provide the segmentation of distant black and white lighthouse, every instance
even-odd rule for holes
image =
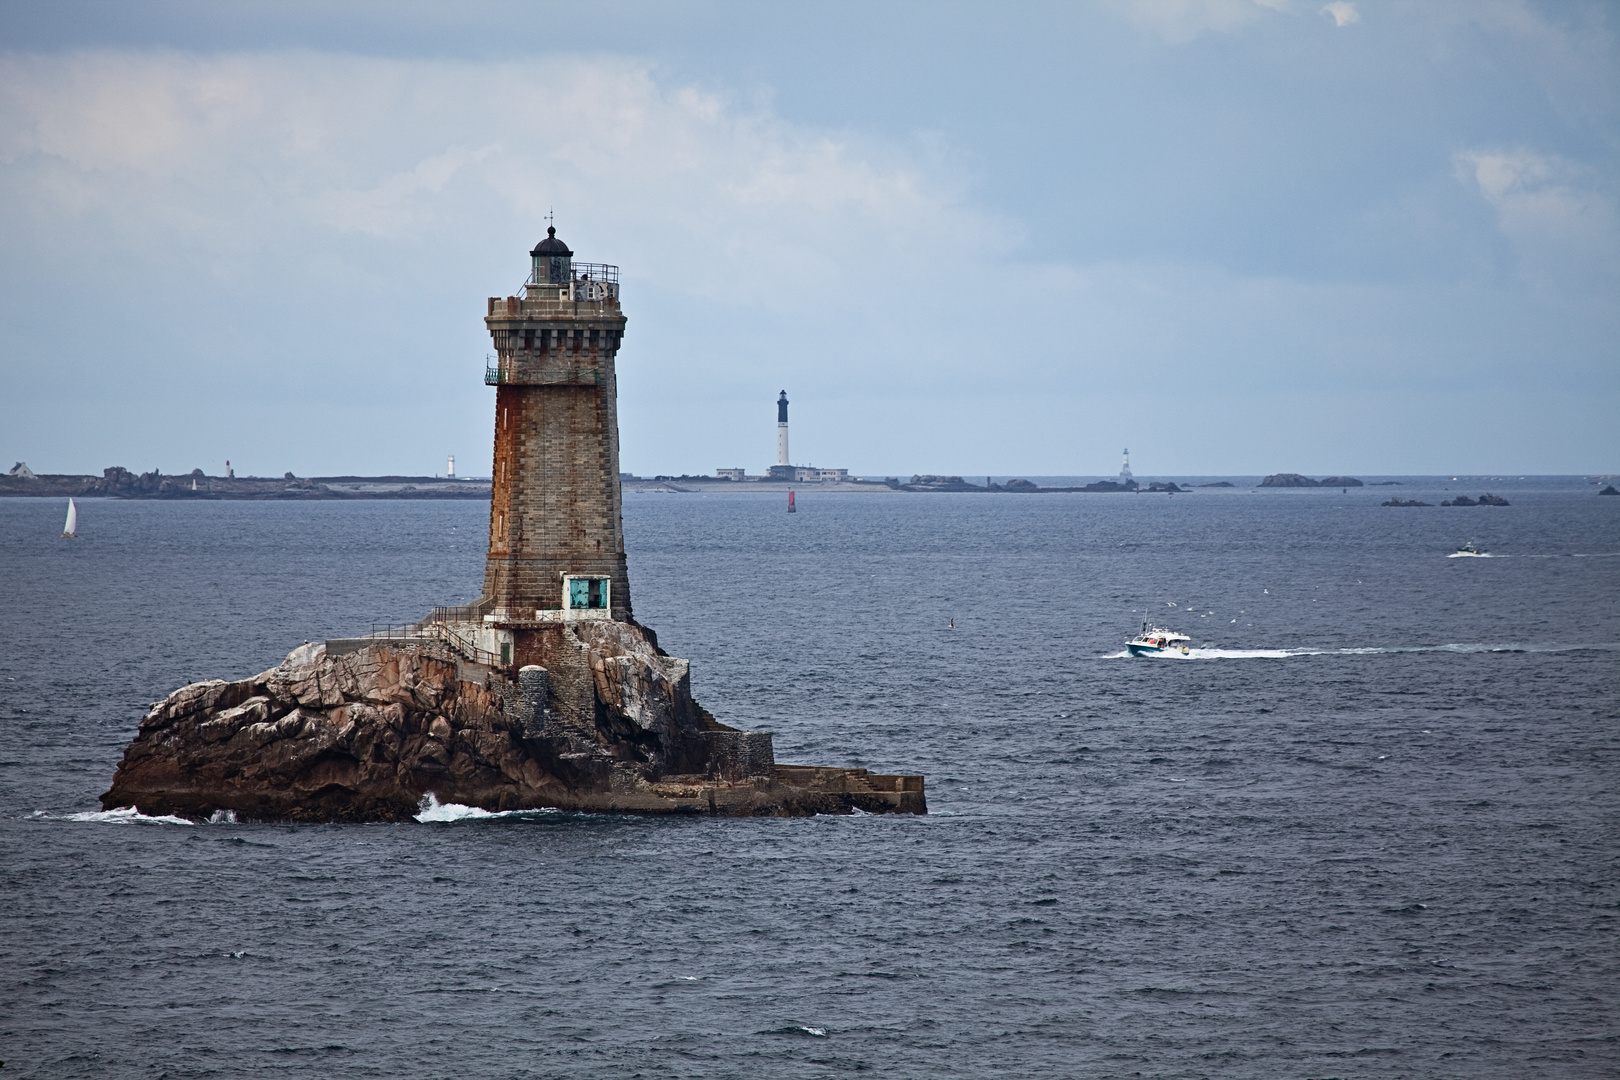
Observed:
[[[777,403],[777,447],[776,462],[768,467],[764,479],[775,481],[844,481],[848,479],[848,469],[820,468],[810,465],[795,465],[791,463],[788,436],[788,398],[784,389],[780,394]],[[718,470],[718,475],[739,480],[745,478],[741,470]]]
[[[789,451],[788,418],[788,408],[789,402],[783,389],[777,402],[778,410],[777,453],[776,464],[780,466],[789,466],[791,462]]]

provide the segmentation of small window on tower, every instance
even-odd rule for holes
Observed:
[[[607,577],[568,576],[565,580],[565,603],[568,610],[605,610],[609,607],[610,583]]]

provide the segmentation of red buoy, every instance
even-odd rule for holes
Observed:
[[[795,492],[790,488],[788,495],[788,513],[796,513],[795,498]]]

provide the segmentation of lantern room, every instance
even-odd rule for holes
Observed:
[[[572,279],[572,252],[565,243],[555,237],[555,227],[548,227],[546,239],[539,242],[531,251],[532,271],[529,285],[567,285]]]

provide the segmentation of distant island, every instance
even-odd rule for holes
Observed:
[[[1101,480],[1081,486],[1043,487],[1027,479],[1013,478],[1000,485],[986,476],[983,484],[970,481],[959,475],[933,474],[914,474],[908,479],[885,477],[880,480],[856,477],[827,480],[794,481],[769,477],[749,477],[693,475],[662,475],[642,477],[626,473],[620,476],[626,490],[645,490],[687,492],[699,487],[744,490],[784,490],[790,486],[799,490],[994,493],[1131,492],[1187,491],[1172,483],[1153,483],[1144,488],[1134,480]]]
[[[246,500],[269,501],[490,499],[492,488],[489,479],[440,476],[339,476],[299,477],[288,471],[279,478],[207,475],[200,468],[175,476],[155,470],[137,474],[119,465],[106,468],[101,476],[86,474],[36,474],[20,461],[7,474],[0,474],[0,497],[96,497],[155,500]],[[646,477],[620,473],[623,490],[685,493],[697,489],[729,488],[736,490],[776,491],[791,488],[830,491],[1022,493],[1180,493],[1192,490],[1172,482],[1152,482],[1143,487],[1134,479],[1096,481],[1080,486],[1046,487],[1018,477],[999,485],[986,476],[984,484],[969,482],[959,475],[915,474],[908,478],[886,477],[880,480],[852,477],[832,481],[736,480],[731,478],[683,474]],[[1232,487],[1231,482],[1221,481],[1205,487]]]
[[[373,476],[344,475],[300,477],[286,471],[281,477],[209,475],[199,468],[183,474],[165,474],[156,469],[138,474],[122,466],[107,467],[101,475],[36,473],[19,461],[8,473],[0,473],[0,497],[101,497],[122,499],[300,501],[341,500],[489,500],[493,488],[488,478],[395,475]],[[1196,488],[1164,480],[1143,484],[1132,478],[1102,479],[1080,485],[1044,486],[1020,477],[997,483],[987,476],[979,483],[959,475],[925,474],[877,479],[856,477],[798,482],[750,477],[744,482],[730,477],[686,474],[645,476],[620,473],[623,491],[686,493],[694,490],[783,491],[791,487],[802,491],[939,492],[1029,494],[1084,493],[1190,493]],[[1363,480],[1343,475],[1317,479],[1296,473],[1276,473],[1259,480],[1258,488],[1344,488],[1368,486]],[[1499,495],[1487,493],[1476,500],[1462,496],[1441,505],[1508,505]],[[1232,489],[1240,485],[1224,479],[1195,485],[1204,489]],[[1400,506],[1426,505],[1415,501],[1391,500],[1383,505]],[[1383,480],[1371,486],[1401,486],[1401,481]],[[1620,495],[1611,484],[1599,494]]]
[[[1362,481],[1353,477],[1333,476],[1317,480],[1295,473],[1280,473],[1267,476],[1260,483],[1260,487],[1312,488],[1319,487],[1360,487],[1364,486]]]
[[[338,476],[301,478],[288,471],[280,478],[209,476],[200,469],[181,475],[164,475],[158,470],[137,474],[119,465],[105,469],[102,475],[36,474],[19,462],[7,475],[0,475],[0,496],[29,497],[106,497],[126,499],[200,500],[272,500],[489,499],[492,487],[488,480],[414,476]]]
[[[1478,500],[1472,499],[1465,495],[1458,496],[1453,499],[1442,501],[1440,505],[1444,507],[1500,506],[1510,506],[1509,501],[1498,495],[1487,492],[1480,496]]]

